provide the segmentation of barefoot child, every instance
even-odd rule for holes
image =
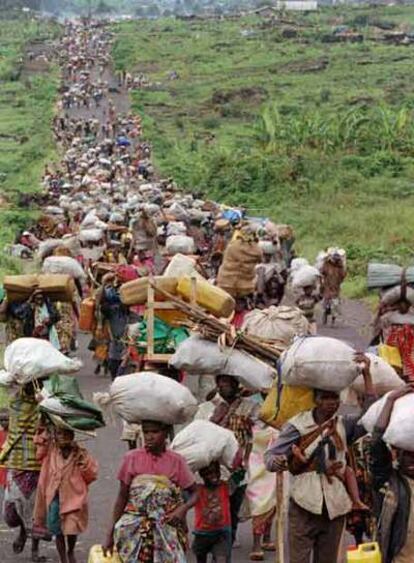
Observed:
[[[195,508],[195,518],[194,541],[192,547],[197,563],[206,563],[209,554],[211,553],[216,563],[231,563],[231,556],[232,542],[230,505],[228,484],[220,480],[220,465],[218,461],[214,461],[208,466],[198,471],[205,484],[197,486],[198,498]]]
[[[41,530],[47,528],[49,532],[55,536],[57,549],[61,563],[77,563],[74,552],[78,534],[86,531],[88,520],[88,486],[97,479],[98,464],[85,449],[74,441],[74,431],[60,428],[54,428],[50,431],[43,429],[39,431],[35,439],[38,460],[42,462],[34,513],[34,530]]]

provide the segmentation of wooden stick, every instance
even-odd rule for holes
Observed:
[[[208,314],[200,307],[196,304],[188,304],[180,298],[173,295],[156,285],[155,281],[150,279],[150,284],[159,293],[175,304],[176,308],[182,311],[195,323],[201,325],[203,334],[211,340],[217,340],[220,335],[225,334],[227,339],[230,344],[243,349],[252,354],[258,356],[265,361],[271,363],[273,368],[276,361],[280,356],[282,349],[264,342],[257,338],[238,332],[234,338],[234,328],[228,322],[224,322]]]
[[[277,549],[277,563],[285,563],[284,542],[284,518],[285,514],[284,507],[284,473],[280,472],[276,472],[276,527]]]

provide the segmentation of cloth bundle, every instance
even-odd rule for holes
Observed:
[[[73,377],[65,376],[53,375],[45,383],[42,390],[43,399],[39,404],[40,411],[48,417],[54,425],[63,426],[74,430],[83,431],[92,431],[105,425],[103,418],[102,411],[93,404],[84,400],[79,388],[77,380]]]
[[[177,369],[186,371],[188,374],[203,375],[215,375],[224,374],[236,377],[243,385],[252,389],[266,389],[271,387],[277,373],[267,364],[245,352],[228,347],[221,349],[217,343],[206,340],[198,336],[191,336],[180,345],[175,353],[170,360],[170,364]]]
[[[314,336],[297,338],[289,349],[282,355],[280,360],[282,381],[289,385],[301,386],[338,392],[351,385],[360,373],[360,369],[354,360],[356,352],[353,348],[341,341],[333,338]]]
[[[223,289],[233,297],[242,297],[253,293],[255,289],[256,276],[255,267],[262,262],[262,252],[258,244],[259,243],[247,241],[237,238],[228,244],[224,252],[223,259],[217,277],[217,286]]]
[[[123,419],[129,423],[139,423],[144,420],[158,421],[167,424],[182,424],[189,421],[194,415],[197,409],[197,401],[186,387],[168,377],[152,372],[141,372],[123,376],[119,376],[115,379],[107,393],[94,393],[94,400],[104,411],[111,409]]]
[[[6,347],[4,358],[4,362],[5,372],[1,373],[0,384],[7,385],[15,384],[23,385],[37,379],[43,379],[53,374],[67,374],[77,372],[82,366],[82,362],[78,359],[72,359],[67,357],[60,352],[48,341],[35,338],[19,338]]]
[[[193,471],[198,471],[207,466],[214,461],[218,461],[223,465],[231,469],[234,463],[239,447],[237,440],[233,432],[227,429],[205,420],[195,420],[177,434],[172,443],[171,449],[183,456]]]

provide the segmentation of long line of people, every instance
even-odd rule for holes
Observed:
[[[96,361],[95,375],[109,373],[114,383],[127,374],[155,371],[154,382],[163,375],[193,388],[195,379],[147,354],[150,337],[156,352],[173,353],[190,334],[170,311],[159,309],[156,321],[150,326],[146,306],[149,280],[165,278],[169,291],[184,295],[183,280],[187,274],[222,291],[220,298],[231,314],[215,314],[233,325],[235,336],[240,329],[279,350],[290,347],[294,337],[316,333],[314,307],[322,297],[325,321],[338,318],[340,286],[346,274],[344,258],[338,249],[328,250],[318,269],[301,270],[301,282],[291,274],[297,309],[282,305],[294,253],[292,228],[205,199],[202,193],[181,193],[172,179],[159,180],[152,165],[150,144],[144,140],[140,117],[125,110],[124,79],[114,86],[110,54],[113,37],[103,23],[69,22],[57,50],[62,72],[61,98],[52,128],[62,157],[60,163],[46,166],[43,181],[46,203],[37,223],[17,236],[14,253],[22,258],[34,257],[47,281],[36,274],[5,280],[0,314],[6,323],[8,343],[31,337],[48,341],[66,356],[74,356],[82,344],[78,329],[91,333],[87,346]],[[247,389],[225,363],[198,379],[196,408],[189,399],[190,419],[207,421],[230,431],[237,441],[237,451],[225,468],[218,455],[194,474],[188,457],[172,444],[173,426],[183,422],[177,413],[168,419],[154,407],[152,416],[125,416],[123,437],[130,445],[117,474],[120,485],[106,539],[91,550],[91,563],[109,552],[124,562],[183,562],[187,560],[186,513],[195,507],[193,552],[198,563],[205,563],[211,553],[216,561],[230,563],[240,520],[251,517],[253,542],[250,559],[260,561],[276,549],[272,529],[276,511],[284,512],[283,499],[277,496],[273,472],[289,472],[288,553],[291,562],[331,563],[339,561],[346,523],[359,544],[372,536],[371,514],[388,512],[388,519],[380,518],[380,541],[384,562],[397,563],[413,560],[413,521],[411,514],[411,451],[387,448],[383,439],[396,402],[413,391],[412,387],[399,387],[388,395],[369,441],[357,415],[340,416],[341,399],[337,386],[307,389],[307,408],[296,410],[284,426],[263,423],[263,400],[281,387],[275,371],[275,387]],[[0,458],[6,469],[4,515],[8,526],[20,529],[12,550],[21,553],[30,534],[32,541],[32,559],[40,562],[39,543],[55,537],[60,563],[74,563],[77,536],[87,528],[88,487],[98,476],[97,461],[75,440],[77,428],[52,416],[39,415],[39,404],[45,398],[40,378],[15,389],[9,404],[8,433]],[[364,383],[360,397],[364,414],[375,401],[377,388],[370,358],[358,353],[350,364],[359,364]],[[213,294],[207,293],[203,308],[214,312]],[[399,502],[389,507],[389,490],[396,494]],[[152,399],[161,401],[162,378]],[[69,284],[55,275],[70,277],[71,297],[66,299]],[[401,461],[397,470],[392,467],[393,456]],[[195,289],[192,300],[202,300]]]

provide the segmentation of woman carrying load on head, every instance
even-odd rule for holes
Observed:
[[[118,496],[115,503],[112,521],[104,548],[105,552],[112,552],[115,544],[122,563],[186,563],[186,537],[185,514],[197,501],[195,478],[183,457],[166,447],[170,426],[154,421],[142,421],[142,427],[145,444],[144,448],[133,450],[125,455],[118,474],[120,485]],[[183,493],[185,491],[187,500],[184,502]]]
[[[19,533],[13,544],[13,550],[15,554],[22,553],[32,528],[32,518],[40,470],[40,464],[36,458],[34,439],[39,420],[39,412],[35,394],[35,388],[33,384],[29,383],[18,391],[10,400],[9,407],[9,425],[7,439],[0,453],[0,464],[5,465],[7,469],[3,511],[6,524],[11,528],[19,528]],[[32,538],[32,561],[44,560],[39,557],[39,539]]]

